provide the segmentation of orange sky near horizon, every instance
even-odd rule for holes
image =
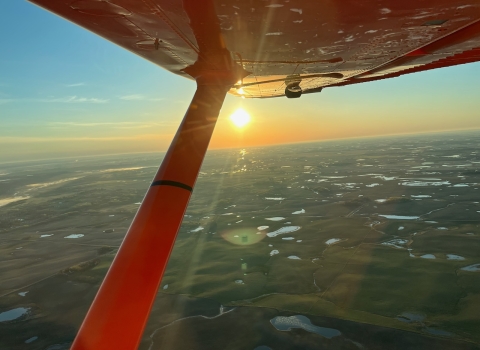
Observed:
[[[20,143],[0,142],[0,148],[5,149],[10,148],[9,156],[0,159],[0,164],[9,162],[71,157],[115,154],[161,152],[165,152],[174,134],[169,136],[152,134],[150,135],[140,135],[129,138],[93,139],[86,138],[82,139],[59,139],[31,141]],[[431,131],[425,131],[384,134],[374,134],[369,130],[365,130],[363,135],[357,132],[354,136],[348,137],[337,131],[329,132],[323,132],[323,137],[318,137],[318,133],[314,131],[309,132],[301,131],[291,133],[283,129],[278,129],[278,134],[273,127],[270,134],[264,136],[262,130],[253,128],[247,128],[242,131],[236,130],[221,134],[217,132],[210,144],[209,150],[236,148],[244,148],[306,142],[318,142],[331,140],[363,138],[431,133]],[[467,128],[465,129],[450,129],[434,131],[439,132],[475,130],[480,130],[480,128]]]
[[[341,114],[338,110],[334,114],[326,109],[317,112],[299,111],[298,116],[292,116],[290,110],[283,112],[265,111],[245,106],[250,104],[241,101],[242,107],[251,115],[251,122],[242,128],[238,128],[229,120],[229,116],[239,105],[234,102],[228,103],[222,111],[210,144],[210,149],[243,148],[281,144],[338,139],[435,132],[454,130],[467,130],[480,129],[480,124],[475,112],[460,125],[456,119],[426,115],[420,118],[418,115],[404,116],[408,113],[400,111],[398,116],[391,112],[388,118],[375,115],[360,116],[361,108],[356,117]],[[3,161],[41,159],[74,156],[166,151],[181,119],[181,115],[176,117],[176,121],[165,127],[148,128],[148,133],[126,129],[122,134],[118,135],[95,136],[30,138],[6,140],[0,140],[0,148],[9,150],[11,156]],[[443,120],[435,125],[434,120]]]

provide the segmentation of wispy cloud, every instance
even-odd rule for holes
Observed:
[[[120,124],[130,124],[134,122],[117,122],[119,123],[111,122],[53,122],[48,124],[52,126],[74,127],[89,127],[106,126],[110,126]]]
[[[126,95],[119,97],[121,100],[130,101],[161,101],[165,99],[163,98],[154,98],[140,94],[133,94],[129,95]]]
[[[83,82],[78,82],[80,83],[67,84],[64,86],[69,87],[75,87],[87,85]]]
[[[7,98],[0,98],[0,105],[3,104],[15,102],[25,102],[30,103],[34,102],[49,103],[105,103],[109,101],[109,99],[95,98],[86,97],[70,96],[65,97],[53,97],[37,99],[24,98],[20,99],[16,98],[15,99]]]
[[[146,98],[146,96],[139,94],[133,94],[129,95],[121,96],[120,99],[128,101],[137,100],[145,100]]]
[[[140,129],[156,127],[164,126],[168,124],[174,124],[172,123],[164,122],[166,123],[158,123],[146,124],[128,125],[118,125],[114,127],[117,129]]]
[[[54,103],[105,103],[109,101],[108,99],[92,98],[81,97],[75,96],[66,96],[68,97],[54,98],[40,99],[34,100],[39,102]]]
[[[171,139],[175,135],[172,133],[164,133],[162,134],[142,134],[130,136],[96,137],[14,137],[0,136],[0,144],[12,143],[45,142],[61,142],[84,141],[140,141],[165,139],[167,140]]]
[[[172,124],[172,122],[153,123],[131,122],[53,122],[48,125],[52,127],[98,127],[107,126],[116,128],[121,129],[134,129],[154,127],[164,126],[167,124]]]

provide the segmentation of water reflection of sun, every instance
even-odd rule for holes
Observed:
[[[250,122],[250,115],[244,109],[240,108],[238,108],[231,116],[230,114],[230,119],[236,127],[241,128],[242,128]]]

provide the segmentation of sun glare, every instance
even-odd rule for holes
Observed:
[[[230,117],[230,119],[236,127],[241,128],[243,127],[250,122],[250,115],[246,111],[241,108],[238,108]]]

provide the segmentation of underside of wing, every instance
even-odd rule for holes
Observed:
[[[354,0],[286,1],[204,0],[30,0],[35,3],[115,43],[174,73],[192,78],[195,65],[212,41],[218,41],[228,52],[233,62],[246,72],[230,91],[233,95],[265,98],[285,95],[286,87],[306,93],[317,92],[326,87],[346,85],[399,76],[404,74],[480,60],[480,3],[476,0],[375,0],[358,1]],[[208,59],[212,70],[221,59],[213,59],[211,54]],[[196,11],[188,11],[190,1],[196,2]],[[198,10],[198,3],[204,3],[203,10]],[[204,28],[204,35],[198,35],[199,28]]]

